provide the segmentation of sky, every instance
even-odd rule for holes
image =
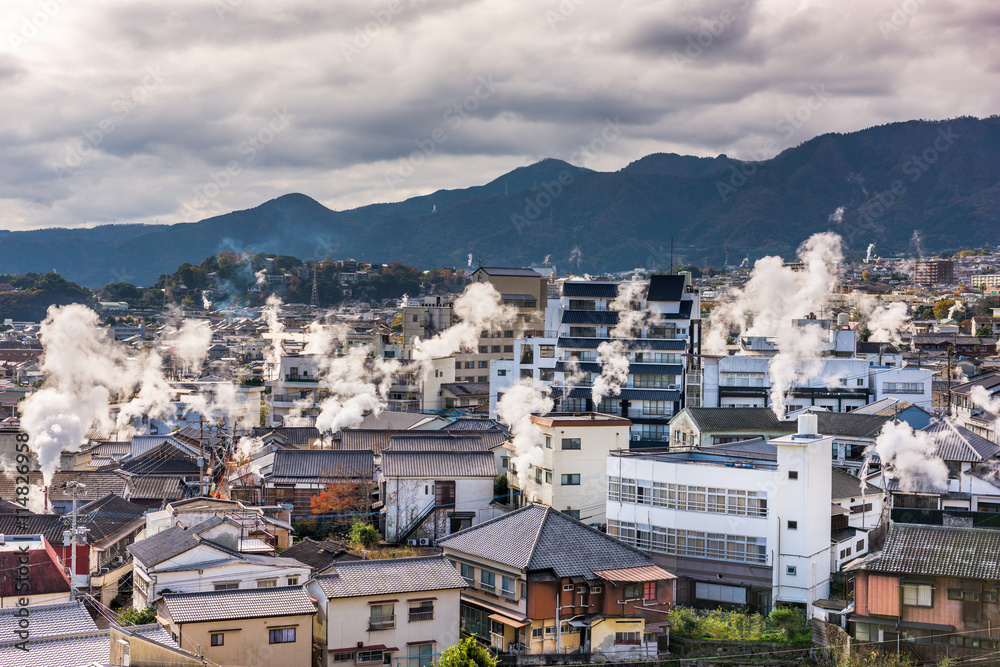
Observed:
[[[110,222],[181,223],[254,206],[289,192],[302,192],[337,210],[489,182],[507,171],[549,157],[608,172],[654,152],[764,159],[822,133],[854,131],[889,122],[1000,114],[1000,4],[993,0],[172,0],[5,0],[0,7],[0,81],[5,121],[0,128],[0,229],[91,226]]]

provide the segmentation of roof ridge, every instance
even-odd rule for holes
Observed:
[[[438,544],[440,544],[451,539],[456,536],[465,534],[472,531],[499,521],[507,517],[512,516],[525,511],[533,506],[533,504],[529,504],[512,511],[499,515],[480,523],[461,530],[436,540]]]
[[[533,541],[531,549],[528,554],[524,564],[525,570],[529,567],[532,561],[539,543],[542,530],[547,523],[551,515],[552,508],[548,506],[535,503],[533,503],[527,507],[540,506],[544,508],[544,515],[542,521],[539,522],[538,528]]]
[[[389,562],[393,563],[406,562],[411,562],[423,560],[436,560],[444,558],[443,554],[429,554],[422,556],[414,556],[399,558],[366,559],[354,561],[346,561],[336,562],[334,565],[335,570],[345,566],[350,566],[355,567],[365,564],[369,564]],[[335,572],[316,576],[317,579],[325,577],[331,577],[340,576]]]

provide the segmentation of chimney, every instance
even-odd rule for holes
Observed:
[[[817,435],[818,427],[818,419],[816,414],[807,413],[799,416],[797,420],[798,430],[797,435],[801,436],[814,437]]]

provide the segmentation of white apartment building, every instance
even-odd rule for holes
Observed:
[[[617,451],[607,458],[608,491],[607,520],[609,534],[650,553],[657,564],[679,576],[676,603],[700,606],[730,605],[749,606],[766,613],[777,603],[801,604],[812,617],[815,601],[828,596],[831,564],[831,448],[833,439],[816,435],[816,415],[800,416],[798,433],[770,439],[725,444],[689,452]]]

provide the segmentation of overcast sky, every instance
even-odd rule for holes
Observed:
[[[0,76],[4,113],[0,133],[0,229],[93,225],[106,222],[181,222],[254,206],[287,192],[302,192],[337,210],[487,182],[512,169],[550,156],[599,170],[616,170],[653,151],[759,159],[828,131],[850,131],[894,121],[1000,114],[1000,4],[993,0],[316,0],[171,0],[166,2],[115,0],[4,0],[0,13]]]

